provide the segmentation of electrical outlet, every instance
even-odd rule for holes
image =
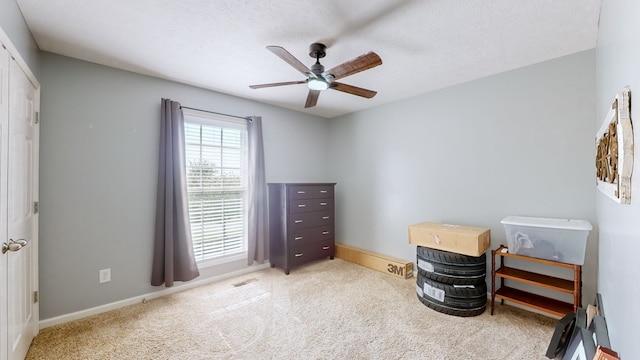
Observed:
[[[103,283],[110,282],[111,280],[111,269],[109,268],[107,269],[105,269],[99,270],[99,283]]]

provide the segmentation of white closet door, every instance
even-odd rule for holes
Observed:
[[[8,178],[7,182],[8,194],[7,223],[9,246],[13,242],[21,247],[14,246],[14,251],[6,252],[8,272],[7,286],[8,342],[8,360],[23,359],[38,329],[37,308],[34,298],[36,287],[37,221],[34,210],[35,192],[37,183],[36,172],[37,156],[36,89],[15,61],[11,59],[9,82],[9,129]]]
[[[9,84],[8,80],[9,74],[9,61],[10,57],[8,51],[2,46],[0,46],[0,244],[4,244],[8,242],[7,235],[7,166],[8,142],[8,116],[9,107],[8,100]],[[8,337],[7,306],[0,306],[0,360],[7,360],[7,343]],[[7,282],[8,278],[7,263],[7,258],[4,254],[0,256],[0,304],[7,304]]]

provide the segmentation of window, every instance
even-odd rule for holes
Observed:
[[[222,116],[198,112],[189,112],[185,110],[185,139],[188,203],[192,240],[196,261],[200,261],[226,258],[236,255],[246,256],[247,220],[246,212],[247,162],[247,131],[245,122]]]

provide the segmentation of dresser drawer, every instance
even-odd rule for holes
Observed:
[[[289,238],[289,247],[297,247],[320,241],[331,240],[334,238],[333,229],[334,231],[334,225],[325,225],[327,226],[316,227],[294,231],[293,230]]]
[[[293,199],[289,201],[290,211],[292,213],[308,212],[315,211],[328,210],[333,209],[333,198],[316,198],[312,199]]]
[[[329,257],[333,258],[335,250],[335,245],[333,240],[324,241],[290,249],[289,252],[289,263],[293,266],[299,265],[309,261]]]
[[[298,185],[294,186],[290,186],[288,190],[289,199],[301,199],[324,198],[333,198],[334,194],[334,187],[330,185]]]
[[[296,213],[290,214],[288,225],[293,232],[304,229],[321,226],[329,225],[333,226],[334,218],[334,214],[333,210],[329,210],[325,211],[307,212],[300,213]]]

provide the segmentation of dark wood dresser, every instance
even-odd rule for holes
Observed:
[[[326,258],[333,259],[335,251],[334,226],[334,189],[335,183],[268,183],[269,197],[269,209],[270,261],[271,267],[277,266],[284,269],[285,274],[289,274],[291,268],[311,261]]]

